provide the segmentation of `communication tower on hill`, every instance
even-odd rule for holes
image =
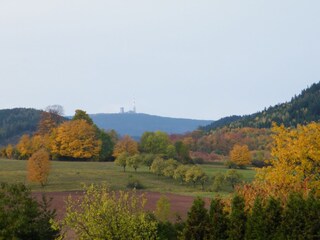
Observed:
[[[133,102],[133,113],[136,113],[136,108],[135,99]]]

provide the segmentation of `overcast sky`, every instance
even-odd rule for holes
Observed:
[[[320,0],[240,0],[157,0],[27,0],[0,0],[0,87],[1,93],[0,108],[27,107],[42,109],[49,105],[58,104],[63,106],[67,115],[72,115],[75,109],[82,109],[90,113],[102,113],[119,112],[120,107],[130,110],[135,99],[138,112],[164,116],[214,120],[233,114],[241,115],[256,112],[272,105],[290,100],[292,96],[313,83],[320,81]]]

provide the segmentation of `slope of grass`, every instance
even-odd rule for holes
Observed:
[[[34,191],[66,191],[81,190],[83,183],[87,185],[93,183],[99,184],[103,183],[108,185],[113,190],[125,189],[130,177],[131,178],[138,179],[144,186],[146,191],[167,192],[186,195],[201,196],[213,196],[213,193],[208,191],[211,183],[208,183],[206,187],[207,191],[202,191],[200,186],[193,187],[193,186],[186,184],[181,184],[177,181],[166,177],[159,177],[154,174],[150,173],[146,167],[140,167],[136,173],[133,169],[128,168],[126,172],[123,172],[121,167],[116,166],[111,162],[66,162],[54,161],[52,162],[48,185],[43,190],[39,184],[32,183],[28,183],[27,178],[27,173],[26,169],[27,161],[17,160],[8,160],[0,159],[0,182],[10,182],[8,183],[22,182],[28,185]],[[222,165],[200,165],[210,177],[219,172],[225,173],[228,170]],[[251,181],[254,176],[254,171],[249,169],[247,170],[239,170],[245,181]],[[228,192],[221,192],[222,195],[228,194]]]

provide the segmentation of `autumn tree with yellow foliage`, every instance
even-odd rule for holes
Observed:
[[[81,119],[62,123],[59,127],[54,130],[52,135],[51,150],[52,154],[55,154],[61,157],[65,157],[81,159],[91,159],[99,156],[99,153],[101,149],[101,141],[97,138],[96,133],[95,127],[87,123],[85,120]]]
[[[36,152],[29,158],[27,166],[28,174],[28,180],[31,182],[37,182],[41,184],[41,186],[44,186],[47,182],[50,169],[49,153],[44,149],[41,149]]]
[[[28,159],[32,154],[41,149],[46,149],[48,152],[50,149],[50,137],[47,133],[46,135],[35,135],[31,137],[28,135],[23,135],[16,146],[16,148],[19,153],[19,158],[22,159]]]
[[[236,144],[235,144],[233,148],[230,152],[230,158],[231,162],[241,168],[243,168],[251,163],[252,158],[251,154],[247,145],[243,145],[243,146]]]
[[[23,159],[27,159],[31,156],[33,152],[32,151],[31,140],[29,135],[25,134],[20,139],[17,145],[16,146],[17,149],[20,154],[20,158]]]
[[[126,135],[119,141],[118,141],[114,148],[113,155],[116,158],[123,153],[127,153],[130,156],[132,156],[139,153],[138,148],[138,143],[131,138],[130,136]]]
[[[245,196],[247,202],[252,203],[253,199],[258,195],[263,196],[269,196],[278,197],[284,202],[286,202],[290,192],[303,192],[306,196],[309,192],[314,191],[316,196],[320,196],[320,123],[311,123],[305,126],[298,125],[296,129],[286,128],[282,125],[280,126],[274,125],[272,129],[274,134],[273,137],[274,141],[272,151],[272,158],[269,162],[270,166],[265,167],[257,170],[257,175],[252,184],[245,185],[243,188],[239,188],[240,193]]]

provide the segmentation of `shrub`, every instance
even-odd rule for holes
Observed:
[[[135,178],[134,178],[131,176],[130,176],[126,187],[130,189],[143,189],[144,187],[144,186],[140,181],[139,179]]]
[[[85,188],[85,193],[82,199],[75,199],[69,198],[67,204],[66,215],[60,226],[64,229],[70,229],[76,232],[77,239],[114,239],[125,240],[134,239],[138,240],[149,239],[156,239],[157,231],[157,221],[149,214],[145,212],[144,207],[146,203],[146,199],[143,195],[139,195],[134,191],[126,192],[120,191],[118,192],[110,191],[104,186],[96,186],[92,185]]]

